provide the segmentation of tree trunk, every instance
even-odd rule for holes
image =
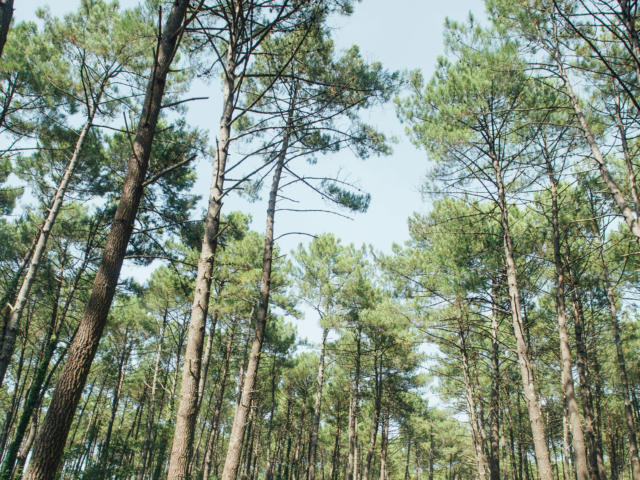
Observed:
[[[473,386],[471,378],[470,364],[466,338],[468,332],[467,328],[463,323],[462,316],[464,312],[460,309],[458,320],[458,334],[460,341],[460,348],[463,371],[463,379],[465,390],[465,397],[471,430],[472,444],[476,461],[478,480],[486,480],[486,475],[488,466],[486,457],[483,448],[482,440],[480,432],[481,427],[478,420],[476,402],[476,391]]]
[[[165,307],[158,345],[156,349],[156,355],[152,380],[149,407],[147,415],[147,422],[142,454],[142,459],[138,475],[136,480],[143,480],[147,466],[147,461],[149,457],[149,451],[151,447],[153,428],[155,420],[155,401],[160,365],[162,354],[163,344],[168,317],[168,304]]]
[[[574,276],[571,261],[572,257],[568,240],[565,235],[565,249],[567,278],[570,287],[574,314],[574,330],[576,341],[576,363],[580,386],[582,401],[583,414],[585,422],[584,428],[588,451],[590,451],[589,459],[593,476],[594,471],[600,480],[606,480],[607,476],[605,471],[602,450],[599,445],[595,428],[594,407],[591,385],[592,385],[587,350],[584,333],[585,323],[583,308],[577,280]]]
[[[276,396],[277,383],[276,366],[277,356],[273,355],[272,359],[271,378],[271,407],[269,415],[269,420],[267,429],[266,442],[267,451],[266,456],[266,467],[265,480],[271,480],[273,475],[274,458],[273,455],[272,442],[271,440],[273,428],[274,415],[277,407]]]
[[[1,436],[0,437],[0,451],[3,451],[15,418],[18,406],[23,396],[24,389],[26,386],[26,382],[21,382],[23,369],[25,362],[26,344],[29,337],[29,330],[31,322],[33,308],[29,308],[23,339],[14,381],[14,389],[9,406],[6,412]]]
[[[363,470],[363,480],[369,480],[371,469],[371,464],[373,457],[375,448],[377,433],[379,426],[381,406],[382,361],[381,357],[378,362],[377,356],[374,360],[374,379],[375,383],[374,394],[374,408],[370,438],[366,459]]]
[[[198,410],[199,387],[201,374],[202,353],[205,334],[205,326],[210,298],[213,266],[218,240],[226,165],[231,138],[231,130],[235,105],[236,83],[236,66],[234,62],[234,53],[229,46],[226,59],[223,93],[223,112],[221,117],[207,211],[195,285],[183,371],[179,406],[169,464],[168,480],[186,480],[189,461],[192,455],[193,440]]]
[[[625,165],[628,177],[628,184],[634,204],[636,217],[640,216],[640,196],[638,192],[636,176],[632,161],[632,157],[628,145],[627,132],[624,127],[621,112],[620,99],[616,88],[616,94],[614,100],[614,117],[621,143]],[[616,87],[614,82],[614,84],[614,90]]]
[[[66,167],[57,188],[45,219],[39,232],[31,258],[20,288],[10,312],[0,352],[0,387],[2,386],[7,369],[12,357],[19,329],[20,321],[40,264],[46,251],[46,246],[57,217],[62,207],[65,195],[80,157],[83,147],[91,128],[105,85],[104,81],[100,86],[96,97],[88,111],[86,121],[77,139],[73,153]],[[2,11],[2,4],[0,4],[0,11]],[[0,13],[0,25],[2,20]]]
[[[339,416],[336,420],[336,432],[334,441],[334,445],[332,454],[332,458],[329,476],[329,480],[336,480],[337,478],[339,462],[340,452],[340,446],[341,424]]]
[[[76,275],[67,296],[64,306],[59,313],[58,308],[58,300],[62,286],[62,280],[58,284],[58,289],[51,318],[50,328],[45,336],[43,351],[27,394],[21,415],[12,441],[7,450],[0,474],[0,480],[8,480],[11,476],[16,461],[20,459],[18,453],[29,423],[39,408],[48,383],[46,379],[48,369],[58,343],[58,337],[78,286],[81,277],[88,265],[92,247],[93,235],[91,235],[86,247],[83,262]],[[30,449],[36,432],[34,421],[29,433],[27,454]],[[57,362],[50,373],[52,375],[57,366]],[[65,355],[61,354],[59,361]],[[19,470],[23,468],[24,462]]]
[[[407,443],[407,454],[406,458],[405,469],[404,480],[410,480],[410,472],[409,468],[410,464],[411,446],[411,438]]]
[[[112,402],[111,411],[104,442],[101,449],[99,460],[100,465],[106,468],[109,462],[109,450],[113,428],[115,421],[120,400],[124,378],[124,373],[130,352],[128,344],[128,328],[126,329],[124,343],[125,347],[121,353],[118,370],[118,375],[113,395]]]
[[[13,8],[14,0],[0,0],[0,56],[2,55],[4,46],[6,42],[7,37],[13,15]]]
[[[16,460],[15,471],[15,478],[22,478],[24,468],[28,456],[36,436],[39,411],[38,413],[37,411],[33,413],[33,420],[32,418],[29,434],[23,443],[19,453]]]
[[[51,480],[55,478],[70,426],[105,325],[143,191],[155,129],[162,105],[162,99],[170,66],[176,51],[189,0],[175,0],[158,45],[154,68],[147,90],[140,122],[135,137],[121,196],[114,218],[112,228],[107,238],[101,263],[95,278],[93,288],[75,338],[69,350],[68,358],[58,380],[48,411],[34,445],[32,456],[24,480]]]
[[[291,107],[281,149],[273,177],[267,214],[260,293],[260,300],[256,317],[255,335],[252,341],[249,359],[240,401],[236,408],[225,462],[222,474],[221,480],[235,480],[239,464],[243,439],[246,427],[247,418],[254,390],[266,325],[271,284],[271,272],[273,259],[274,225],[277,197],[282,171],[285,163],[289,142],[290,129],[292,120],[294,99]]]
[[[497,155],[494,153],[492,157],[496,183],[498,188],[498,201],[500,210],[507,278],[513,325],[521,376],[531,427],[534,446],[538,467],[538,473],[540,480],[552,480],[553,475],[547,447],[545,430],[537,391],[534,383],[533,370],[530,358],[529,350],[524,332],[524,327],[521,315],[520,296],[517,278],[516,265],[514,257],[507,207],[501,168]]]
[[[227,381],[229,365],[235,332],[235,325],[234,323],[226,344],[224,362],[218,381],[220,389],[216,401],[212,423],[211,430],[206,444],[202,470],[203,470],[203,480],[208,480],[210,475],[213,456],[215,449],[215,438],[216,440],[219,424],[219,420],[221,413]]]
[[[357,326],[356,349],[354,375],[351,383],[350,394],[349,419],[349,446],[348,465],[347,480],[357,480],[357,421],[359,410],[359,387],[360,367],[361,345],[361,327]]]
[[[590,148],[597,167],[622,216],[636,239],[640,241],[640,224],[632,209],[628,205],[623,193],[610,173],[603,155],[590,128],[584,113],[560,58],[558,52],[554,52],[554,58],[558,69],[559,75],[563,82],[567,93],[585,138]]]
[[[310,442],[308,480],[315,480],[316,460],[316,454],[321,413],[321,409],[322,393],[324,381],[324,361],[327,338],[329,331],[328,327],[323,329],[320,355],[318,369],[316,385],[316,396],[315,400],[313,422]]]
[[[599,252],[603,270],[603,280],[608,300],[608,304],[616,350],[616,357],[617,365],[620,377],[626,424],[629,437],[629,450],[632,476],[633,480],[640,480],[640,460],[638,450],[637,436],[635,426],[626,363],[623,350],[617,313],[617,308],[613,286],[611,285],[607,263],[604,256],[604,240],[598,226]]]
[[[387,480],[387,465],[388,443],[390,412],[388,403],[385,407],[383,417],[383,423],[381,435],[381,441],[380,464],[380,471],[379,480]],[[391,401],[387,398],[387,402]]]
[[[566,314],[564,273],[560,248],[560,235],[558,203],[557,183],[551,162],[547,156],[546,161],[551,190],[552,210],[552,231],[556,285],[555,294],[556,312],[560,346],[561,370],[561,381],[568,411],[575,455],[576,480],[586,480],[590,478],[587,460],[586,446],[574,386],[571,355],[567,325]]]
[[[500,370],[499,357],[500,353],[499,338],[498,295],[498,286],[494,280],[492,288],[492,304],[491,327],[492,350],[491,351],[491,381],[490,404],[490,451],[489,462],[490,480],[500,480],[500,426],[499,422],[500,402]]]
[[[202,370],[199,383],[198,392],[198,401],[197,408],[200,412],[205,387],[206,385],[207,376],[210,363],[211,352],[213,345],[214,334],[218,318],[218,310],[214,310],[211,322],[208,341],[204,352]]]

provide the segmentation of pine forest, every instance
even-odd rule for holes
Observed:
[[[640,0],[361,0],[0,0],[0,480],[640,480],[640,28]]]

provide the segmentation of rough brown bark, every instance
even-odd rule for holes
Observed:
[[[143,191],[155,129],[161,108],[167,77],[179,40],[188,5],[188,0],[175,0],[159,41],[153,72],[147,90],[140,121],[133,144],[133,151],[130,158],[121,196],[103,252],[102,260],[95,278],[92,291],[75,337],[68,354],[68,358],[58,380],[47,414],[34,444],[32,456],[24,480],[51,480],[55,478],[70,426],[105,325]]]
[[[520,303],[520,294],[518,285],[516,265],[513,250],[506,199],[500,162],[495,152],[492,158],[496,184],[498,189],[498,196],[505,256],[508,289],[516,347],[524,393],[530,421],[534,446],[538,468],[538,475],[541,480],[552,480],[553,476],[546,440],[545,430],[537,390],[534,383],[533,369],[530,358],[529,349],[525,335]]]
[[[10,478],[16,461],[16,470],[21,474],[28,454],[35,439],[36,431],[36,419],[44,393],[53,374],[64,357],[65,353],[61,353],[57,361],[47,375],[50,363],[58,343],[58,338],[75,295],[81,278],[88,266],[95,236],[95,231],[91,231],[86,244],[83,261],[75,276],[74,280],[68,292],[63,308],[58,312],[58,300],[62,287],[62,281],[58,282],[57,296],[51,316],[51,323],[43,342],[43,352],[27,394],[21,415],[13,439],[6,452],[0,475],[0,479]],[[27,440],[23,443],[23,438],[30,421],[31,426]],[[22,443],[23,445],[19,454],[19,448]]]

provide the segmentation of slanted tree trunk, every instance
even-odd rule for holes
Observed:
[[[4,46],[6,42],[7,37],[13,15],[13,8],[14,0],[0,0],[0,56],[2,55]]]
[[[11,280],[7,282],[4,293],[0,301],[0,315],[2,318],[2,327],[0,330],[0,347],[4,341],[5,334],[11,312],[11,308],[15,300],[16,290],[23,274],[30,262],[39,235],[35,235],[31,244],[23,256],[17,268],[12,274]]]
[[[35,439],[36,430],[35,421],[36,413],[40,407],[44,393],[51,377],[64,356],[62,352],[53,367],[47,380],[47,371],[56,349],[59,335],[73,300],[82,276],[88,266],[95,236],[95,231],[92,231],[87,241],[82,264],[76,273],[63,307],[59,313],[57,299],[53,310],[50,328],[44,340],[44,348],[42,356],[34,374],[13,439],[7,450],[0,473],[0,480],[10,479],[16,460],[18,461],[18,470],[21,476],[26,457]],[[28,438],[22,448],[20,455],[18,455],[20,446],[30,421],[31,427]],[[58,296],[63,285],[60,281],[58,288]]]
[[[31,459],[24,480],[53,480],[56,475],[71,423],[102,334],[107,318],[143,191],[143,185],[146,177],[152,144],[160,111],[168,73],[178,45],[189,2],[185,0],[175,0],[159,41],[153,72],[148,85],[145,99],[121,195],[110,232],[106,241],[101,262],[95,278],[92,291],[75,337],[68,354],[68,358],[60,375],[46,415],[34,445]]]
[[[545,158],[548,176],[550,181],[552,206],[551,211],[554,260],[556,288],[555,293],[556,312],[560,346],[561,372],[561,379],[563,391],[566,401],[575,454],[575,467],[577,480],[588,480],[590,476],[587,460],[586,446],[574,386],[571,355],[566,316],[564,270],[562,264],[562,257],[560,249],[560,235],[557,184],[550,158]]]
[[[628,179],[628,185],[634,204],[636,217],[640,217],[640,196],[638,192],[637,182],[631,153],[628,144],[627,131],[624,126],[621,113],[620,98],[614,81],[613,86],[616,91],[616,94],[614,100],[614,117],[621,143]],[[640,81],[640,76],[637,80]]]
[[[583,134],[592,153],[592,157],[603,180],[614,200],[620,213],[636,239],[640,241],[640,224],[634,212],[628,204],[623,193],[610,172],[605,159],[597,143],[571,83],[559,53],[556,51],[552,52],[558,71],[559,77],[563,81],[565,89],[577,118]]]
[[[39,267],[46,250],[46,246],[58,215],[62,207],[65,195],[72,178],[86,140],[91,128],[106,83],[106,79],[100,86],[93,102],[88,108],[86,121],[76,141],[75,147],[56,190],[44,221],[38,233],[34,248],[25,275],[10,312],[0,352],[0,386],[2,386],[7,369],[12,357],[20,327],[20,321]],[[2,11],[2,3],[0,3],[0,12]],[[0,24],[2,20],[0,13]]]
[[[242,444],[247,422],[248,414],[254,390],[266,325],[271,284],[271,274],[273,258],[274,230],[274,224],[277,198],[282,171],[284,167],[289,144],[290,129],[292,125],[295,97],[290,108],[288,120],[285,129],[281,148],[274,173],[270,193],[267,214],[260,293],[260,299],[256,317],[255,333],[253,338],[240,401],[236,408],[226,457],[221,480],[235,480],[239,466]]]
[[[491,151],[496,184],[498,189],[498,204],[500,210],[508,288],[514,333],[516,340],[516,349],[519,362],[521,377],[531,426],[533,441],[538,467],[538,473],[540,480],[552,480],[553,476],[546,440],[545,429],[537,392],[534,382],[533,369],[530,358],[529,349],[525,335],[520,303],[520,294],[518,285],[516,265],[514,257],[507,205],[502,173],[500,162],[496,153]]]
[[[327,338],[329,331],[328,327],[323,329],[320,355],[318,369],[316,384],[316,395],[314,407],[314,412],[309,451],[309,459],[308,480],[315,480],[316,460],[316,454],[321,413],[321,409],[322,393],[324,381],[324,361]]]
[[[37,432],[38,419],[39,411],[34,411],[33,416],[30,427],[29,434],[22,444],[21,448],[16,460],[15,469],[15,478],[22,478],[24,468],[28,456],[36,436]]]
[[[23,337],[14,380],[15,387],[11,396],[11,400],[7,409],[0,439],[0,451],[3,451],[11,430],[19,404],[23,396],[23,393],[26,386],[26,382],[21,382],[25,363],[26,346],[29,335],[29,331],[33,314],[33,303],[32,301],[29,310],[28,308],[26,325],[22,337]],[[30,359],[27,364],[31,365]]]

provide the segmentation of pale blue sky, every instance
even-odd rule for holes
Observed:
[[[426,211],[428,207],[422,200],[419,190],[429,167],[425,154],[410,144],[397,120],[393,105],[390,104],[367,115],[366,120],[389,136],[396,136],[400,142],[393,146],[394,152],[391,156],[360,161],[347,151],[329,159],[325,172],[335,172],[338,168],[372,195],[371,207],[366,214],[358,214],[353,221],[326,214],[282,213],[276,220],[276,236],[289,231],[302,231],[312,234],[332,232],[345,243],[370,244],[376,249],[388,252],[393,243],[402,243],[408,238],[407,219],[413,211]],[[357,5],[353,16],[336,19],[334,37],[338,47],[346,48],[356,43],[367,61],[380,61],[390,70],[421,69],[426,77],[430,76],[436,63],[437,56],[443,53],[442,34],[445,17],[463,21],[471,10],[476,17],[484,17],[484,6],[482,0],[454,0],[446,2],[431,0],[365,0]],[[213,141],[220,113],[220,90],[215,81],[208,85],[194,84],[192,96],[210,96],[209,100],[191,104],[187,118],[190,123],[208,130]],[[62,14],[78,5],[80,1],[50,2],[39,0],[24,0],[16,3],[16,16],[18,20],[31,19],[37,7],[48,5],[55,14]],[[242,210],[253,215],[253,229],[264,231],[265,201],[250,204],[233,196],[225,202],[225,211]],[[198,166],[199,177],[196,188],[198,193],[206,199],[209,187],[211,166],[202,161]],[[319,329],[313,317],[297,324],[301,334],[312,339],[319,338]],[[280,241],[280,247],[287,253],[301,241],[306,241],[305,237],[287,236]],[[300,204],[315,208],[320,204],[303,194]],[[131,269],[127,271],[141,280],[147,273]],[[120,3],[124,6],[137,3],[129,0]]]

